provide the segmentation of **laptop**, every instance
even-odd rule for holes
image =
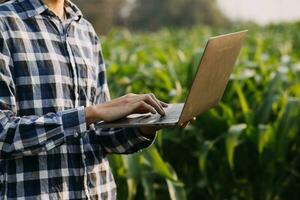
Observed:
[[[165,109],[166,115],[162,116],[158,114],[138,114],[130,115],[124,118],[111,122],[104,122],[102,121],[96,124],[96,128],[120,128],[133,127],[156,126],[168,127],[173,126],[182,125],[214,107],[218,105],[222,97],[236,61],[242,46],[242,44],[246,36],[247,30],[242,31],[219,36],[209,38],[193,81],[191,88],[187,97],[185,103],[169,104],[169,106]]]

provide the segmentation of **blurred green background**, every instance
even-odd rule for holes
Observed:
[[[247,27],[250,31],[220,106],[200,116],[196,122],[184,129],[173,129],[161,131],[154,145],[138,154],[130,156],[116,156],[110,157],[116,179],[118,185],[119,199],[254,199],[265,199],[269,200],[288,199],[299,199],[300,177],[300,138],[299,134],[300,114],[300,67],[299,56],[300,38],[298,32],[300,28],[300,23],[260,26],[254,25],[240,25],[236,27],[217,28],[201,26],[188,29],[182,28],[171,29],[167,28],[151,33],[135,33],[122,29],[115,29],[102,39],[105,56],[107,60],[110,89],[114,98],[129,92],[140,93],[152,92],[164,101],[171,102],[177,102],[184,101],[190,86],[207,38],[212,35],[233,31]]]
[[[299,133],[300,115],[300,25],[297,21],[297,16],[290,18],[295,1],[288,1],[292,4],[286,9],[281,1],[255,1],[245,0],[241,1],[185,0],[75,0],[86,16],[94,25],[101,38],[104,55],[107,65],[109,87],[114,98],[130,92],[139,93],[152,92],[166,102],[180,102],[185,100],[188,91],[208,37],[248,28],[249,33],[227,88],[221,104],[217,107],[200,116],[196,121],[185,129],[168,129],[160,131],[154,145],[150,148],[134,155],[124,156],[113,156],[109,158],[118,187],[118,199],[176,200],[189,199],[193,200],[204,199],[264,199],[268,200],[299,199],[300,193],[300,137]],[[259,6],[263,4],[270,5],[269,10]],[[258,16],[252,10],[264,10]],[[272,12],[276,14],[276,18],[272,18]]]

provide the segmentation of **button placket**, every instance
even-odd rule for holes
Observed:
[[[75,138],[78,138],[79,137],[79,133],[77,132],[75,132],[74,135]]]
[[[75,98],[74,103],[75,105],[73,106],[78,107],[79,105],[79,100],[78,102],[79,97],[78,90],[79,79],[77,69],[75,60],[70,43],[68,42],[68,38],[69,34],[68,34],[72,21],[70,21],[66,26],[65,28],[62,22],[61,25],[64,31],[63,37],[63,41],[66,48],[67,53],[68,55],[72,70],[73,77],[74,91],[74,96]]]
[[[84,161],[86,160],[86,156],[83,151],[82,157]]]

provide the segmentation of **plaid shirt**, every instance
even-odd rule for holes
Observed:
[[[65,1],[65,10],[68,18],[63,22],[39,0],[13,0],[0,5],[0,199],[116,199],[116,189],[113,177],[106,156],[112,153],[126,154],[135,152],[150,145],[155,138],[146,139],[135,129],[96,129],[92,126],[86,127],[84,107],[110,100],[105,75],[105,70],[98,38],[90,23],[85,20],[77,7],[69,1]]]

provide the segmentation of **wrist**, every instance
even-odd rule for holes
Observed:
[[[89,125],[98,121],[99,121],[103,120],[101,119],[101,115],[97,112],[102,109],[97,109],[97,107],[95,106],[89,106],[85,108],[86,124]]]

